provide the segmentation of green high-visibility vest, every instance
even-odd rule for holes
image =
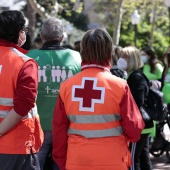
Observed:
[[[60,84],[61,82],[79,72],[80,72],[81,58],[79,53],[75,51],[68,49],[63,49],[61,50],[30,50],[28,54],[26,54],[30,57],[34,58],[38,64],[38,89],[37,104],[38,112],[40,116],[41,125],[43,130],[51,130],[52,128],[52,119],[53,113],[58,95],[59,93]]]

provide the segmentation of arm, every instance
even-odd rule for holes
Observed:
[[[2,135],[4,134],[11,129],[16,125],[19,123],[23,116],[27,115],[28,113],[34,106],[37,93],[37,65],[33,61],[29,61],[25,63],[19,74],[17,82],[17,87],[16,92],[14,98],[14,107],[7,115],[0,124],[0,135]]]
[[[22,118],[22,116],[18,115],[14,110],[13,108],[5,117],[4,119],[0,124],[0,136],[1,136],[11,129],[16,125],[19,123]]]
[[[139,74],[137,74],[131,77],[129,77],[127,81],[132,95],[139,109],[144,103],[145,97],[147,93],[147,90],[148,86],[147,82],[143,76]]]
[[[137,142],[139,140],[142,129],[143,131],[144,125],[143,119],[137,106],[132,96],[129,88],[128,85],[127,85],[125,89],[125,92],[120,105],[120,112],[122,119],[121,123],[125,136],[127,136],[128,140],[132,142]]]
[[[67,149],[67,140],[68,138],[67,133],[69,126],[69,121],[66,115],[66,114],[65,110],[64,105],[59,95],[54,112],[53,119],[52,131],[53,143],[53,152],[52,150],[53,159],[58,166],[59,166],[60,170],[65,170],[66,161]]]
[[[14,108],[15,112],[21,116],[24,116],[28,114],[28,113],[35,105],[37,95],[38,81],[38,67],[35,61],[29,60],[24,65],[19,74],[17,82],[17,86],[14,98]]]

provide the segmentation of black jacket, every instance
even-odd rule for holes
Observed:
[[[147,81],[145,77],[142,74],[142,70],[140,69],[133,71],[130,75],[127,80],[127,82],[131,91],[133,97],[140,111],[140,107],[144,104],[147,99],[147,97],[149,89],[149,81]],[[148,120],[150,121],[145,122],[145,128],[149,128],[153,127],[153,120]]]

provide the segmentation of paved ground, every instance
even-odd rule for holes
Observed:
[[[164,154],[160,157],[153,157],[151,154],[151,158],[153,165],[153,170],[170,170],[170,161],[169,163],[167,157],[166,159],[166,154],[164,151]],[[168,126],[166,125],[165,124],[164,130],[165,136],[166,134],[166,138],[169,142],[170,140],[170,130]]]
[[[153,170],[170,170],[170,163],[167,162],[167,159],[165,154],[164,152],[163,156],[159,157],[155,157],[151,156],[151,158],[153,166]]]

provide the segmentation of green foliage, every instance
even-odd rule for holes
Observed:
[[[61,15],[61,17],[72,23],[73,23],[73,24],[76,28],[81,30],[85,31],[88,29],[87,25],[88,27],[89,20],[87,16],[88,15],[86,15],[82,13],[80,13],[80,14],[75,11],[72,11],[68,13],[64,11],[63,11]]]
[[[58,0],[59,5],[60,4],[63,8],[63,11],[60,13],[58,13],[58,17],[61,18],[63,18],[69,21],[70,22],[78,29],[85,31],[89,28],[87,28],[89,21],[88,16],[82,13],[83,8],[84,4],[83,0],[80,1],[79,5],[75,7],[76,0]],[[55,10],[54,9],[55,4],[57,1],[57,0],[37,0],[37,1],[41,6],[45,8],[46,12],[50,15],[51,11]]]
[[[154,8],[155,16],[155,21],[153,31],[154,29],[153,38],[154,42],[152,46],[159,58],[162,59],[163,54],[168,46],[169,36],[169,24],[168,11],[164,4],[164,0],[154,0],[150,1],[146,0],[124,0],[123,7],[123,14],[121,28],[120,44],[119,45],[123,47],[129,45],[134,45],[134,27],[131,23],[130,19],[131,15],[135,9],[138,9],[141,19],[140,23],[137,26],[137,31],[138,29],[136,36],[137,42],[137,46],[140,50],[144,45],[148,44],[149,46],[151,39],[151,32],[153,24],[152,18],[153,16],[153,10]],[[113,21],[116,15],[116,11],[118,2],[118,0],[96,0],[95,5],[95,9],[98,14],[101,15],[101,21],[106,27],[108,31],[111,35],[113,34],[114,24],[113,26]]]
[[[53,10],[55,4],[55,0],[36,0],[38,4],[40,4],[43,8],[44,6],[44,8],[48,14],[49,13]]]
[[[76,0],[58,0],[58,3],[65,8],[63,9],[65,10],[72,10],[74,7]]]
[[[82,1],[80,1],[78,7],[77,6],[75,7],[76,0],[61,0],[57,1],[64,7],[64,9],[61,14],[60,12],[59,15],[63,18],[67,20],[71,23],[78,29],[85,31],[89,28],[88,27],[89,20],[87,15],[82,13],[83,8],[84,6],[84,2]]]

